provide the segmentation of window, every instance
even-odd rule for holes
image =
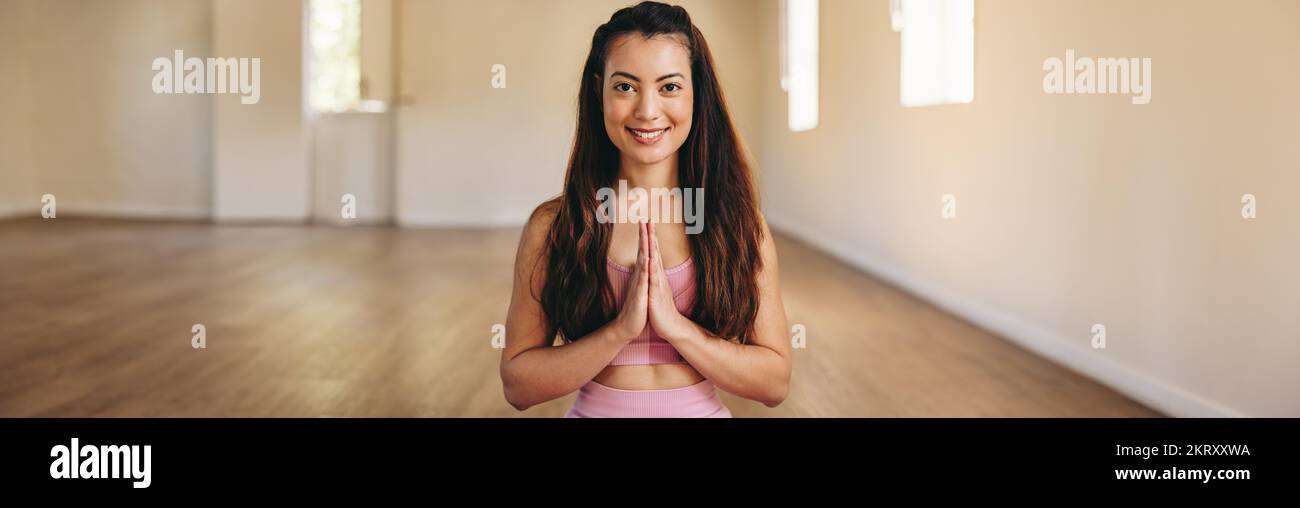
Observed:
[[[360,73],[361,0],[310,0],[309,36],[311,53],[310,102],[313,110],[328,112],[344,111],[355,108],[361,100]]]
[[[788,123],[790,131],[797,132],[813,129],[818,125],[819,61],[819,9],[818,0],[780,0],[780,12],[781,88],[788,93]]]
[[[891,0],[891,23],[894,30],[901,33],[900,103],[906,107],[914,107],[973,102],[973,71],[974,41],[973,34],[974,0]]]

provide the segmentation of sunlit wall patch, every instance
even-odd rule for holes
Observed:
[[[780,13],[781,87],[788,95],[788,126],[791,131],[796,132],[814,129],[819,123],[819,0],[780,0]]]
[[[891,27],[900,34],[900,103],[905,107],[915,107],[969,103],[974,99],[974,0],[891,0]]]

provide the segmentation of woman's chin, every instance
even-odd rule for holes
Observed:
[[[632,155],[632,160],[642,165],[653,165],[664,161],[672,154],[668,153],[661,153],[660,151],[638,150],[634,149],[630,155]]]

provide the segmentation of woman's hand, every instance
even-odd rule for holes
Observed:
[[[649,320],[651,326],[659,336],[669,341],[686,336],[695,325],[692,321],[681,314],[676,307],[664,267],[654,224],[650,222],[647,233],[650,239],[649,274],[649,286],[648,290],[649,304]]]
[[[638,223],[638,247],[637,260],[628,278],[626,288],[626,296],[622,307],[613,322],[617,335],[629,341],[642,333],[648,321],[649,297],[649,269],[650,243],[652,235],[646,223]]]

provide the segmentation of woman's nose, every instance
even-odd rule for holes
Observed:
[[[635,112],[635,117],[639,120],[647,121],[659,119],[660,114],[660,107],[658,103],[658,98],[651,94],[644,94],[640,96]]]

